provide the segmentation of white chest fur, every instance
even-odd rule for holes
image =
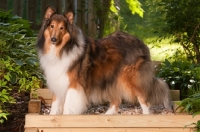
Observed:
[[[65,96],[65,94],[67,90],[69,84],[69,80],[67,75],[67,71],[72,62],[73,56],[72,58],[65,53],[60,57],[56,56],[56,48],[53,44],[50,48],[50,50],[47,54],[41,55],[40,54],[40,59],[41,67],[43,68],[46,78],[48,87],[56,94],[60,96]]]

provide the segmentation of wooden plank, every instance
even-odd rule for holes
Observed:
[[[106,127],[104,128],[111,127],[121,128],[126,127],[137,127],[135,128],[144,127],[152,127],[150,128],[157,127],[167,127],[171,128],[176,127],[182,128],[186,125],[197,122],[199,119],[200,121],[200,115],[198,115],[193,118],[192,119],[192,115],[56,115],[58,116],[50,115],[31,115],[27,114],[25,118],[25,127],[51,127],[49,128],[56,127],[62,128],[67,127],[85,127],[85,128],[89,127],[93,128],[98,127]],[[188,127],[192,127],[194,126],[190,126]]]
[[[46,100],[45,98],[45,102],[48,104],[52,104],[52,100]]]
[[[52,96],[52,92],[48,89],[37,89],[36,91],[32,91],[30,95],[30,98],[33,99],[37,97],[37,96],[41,96],[43,98],[46,100],[51,100],[53,95]],[[38,95],[36,96],[34,95]]]
[[[73,132],[193,132],[192,128],[184,128],[186,129],[180,128],[39,128],[39,132],[64,132],[68,131]]]

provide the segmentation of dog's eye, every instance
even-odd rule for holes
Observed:
[[[54,25],[50,25],[51,28],[54,28]]]
[[[60,30],[63,30],[63,27],[60,27]]]

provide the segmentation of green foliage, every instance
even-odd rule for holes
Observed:
[[[120,30],[120,24],[123,23],[123,17],[120,12],[120,8],[122,4],[120,0],[120,3],[116,3],[115,0],[111,0],[110,3],[110,7],[107,16],[108,20],[106,22],[104,32],[104,36],[106,36],[111,33],[115,31]],[[143,17],[143,14],[144,12],[139,1],[137,0],[126,0],[126,5],[127,5],[129,10],[130,10],[132,14],[131,15],[137,14],[141,17]]]
[[[187,113],[192,114],[194,115],[192,116],[194,116],[198,114],[200,114],[200,104],[199,106],[200,102],[200,93],[195,93],[197,94],[194,94],[190,96],[189,97],[182,100],[178,105],[177,109],[181,109],[180,110],[181,113],[184,109]]]
[[[161,67],[158,74],[158,77],[163,78],[168,84],[170,88],[171,89],[180,90],[181,95],[181,99],[182,99],[188,96],[191,92],[190,88],[191,89],[193,89],[198,83],[200,86],[200,69],[199,65],[191,63],[187,61],[177,60],[170,62],[170,61],[166,59],[161,65]]]
[[[123,20],[120,24],[120,30],[123,30],[138,37],[139,38],[145,41],[147,39],[156,37],[159,35],[153,33],[153,29],[159,25],[153,20],[159,16],[157,12],[150,12],[150,10],[151,6],[147,4],[147,1],[143,0],[139,0],[140,4],[142,8],[141,12],[144,12],[142,13],[142,17],[139,15],[133,15],[133,12],[128,8],[130,8],[130,4],[127,4],[127,1],[123,0],[123,1],[121,0],[120,3],[120,15],[122,16]],[[135,2],[132,0],[129,1],[133,3]],[[134,7],[133,5],[132,7]]]
[[[178,102],[178,107],[176,108],[180,110],[180,112],[185,111],[190,114],[193,114],[193,116],[199,115],[200,113],[200,92],[197,93],[192,95],[187,98],[183,99],[179,104]],[[196,132],[200,132],[200,120],[198,120],[197,123],[193,123],[189,125],[185,126],[186,127],[191,125],[195,125],[196,130],[194,131]]]
[[[107,14],[107,21],[105,21],[105,27],[103,33],[104,36],[106,36],[111,33],[117,31],[115,30],[119,30],[120,20],[121,22],[122,18],[119,14],[119,7],[115,5],[115,4],[114,0],[111,0],[110,2],[110,6],[109,10]]]
[[[194,132],[200,132],[200,120],[198,120],[197,123],[193,124],[196,125],[196,131]]]
[[[198,120],[197,123],[192,123],[188,125],[185,126],[184,128],[185,128],[192,125],[193,127],[194,125],[194,132],[200,132],[200,120]]]
[[[12,10],[5,12],[4,11],[0,11],[0,22],[2,23],[9,24],[13,25],[13,28],[9,28],[14,31],[13,32],[20,28],[21,30],[20,29],[20,34],[23,34],[27,36],[28,37],[33,37],[34,35],[33,29],[32,31],[30,28],[30,23],[26,20],[25,20],[18,16],[13,16],[12,14]],[[18,26],[14,24],[19,24]],[[6,25],[8,26],[10,25]]]
[[[20,18],[16,16],[12,16],[10,11],[6,12],[0,11],[0,57],[1,55],[0,62],[0,103],[0,122],[3,122],[3,119],[8,119],[6,118],[5,118],[8,114],[5,109],[4,104],[7,103],[14,103],[15,101],[11,94],[13,90],[21,92],[21,91],[25,91],[26,92],[36,88],[39,88],[40,83],[43,76],[42,75],[39,71],[39,66],[36,52],[35,47],[35,42],[36,38],[34,36],[33,32],[30,28],[30,26],[29,22]]]
[[[198,0],[187,1],[175,0],[153,0],[153,2],[149,2],[151,6],[152,4],[151,12],[160,12],[160,17],[156,18],[157,23],[160,23],[160,26],[155,30],[158,32],[162,35],[161,39],[171,36],[173,37],[172,41],[175,42],[179,43],[184,49],[184,51],[188,58],[189,59],[196,63],[200,63],[200,53],[199,49],[200,43],[199,44],[200,38],[200,29],[199,31],[200,25],[200,1]]]
[[[0,110],[0,122],[1,124],[5,121],[3,120],[7,120],[7,116],[10,114],[4,112]]]
[[[141,3],[137,0],[126,0],[126,1],[128,4],[129,9],[130,9],[132,14],[138,13],[137,14],[141,17],[143,17],[144,10],[141,8]]]
[[[111,12],[118,14],[118,11],[114,4],[114,0],[111,0],[110,7]]]

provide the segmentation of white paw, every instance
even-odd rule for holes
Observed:
[[[115,105],[112,105],[112,108],[111,106],[105,114],[118,114],[117,109]]]

